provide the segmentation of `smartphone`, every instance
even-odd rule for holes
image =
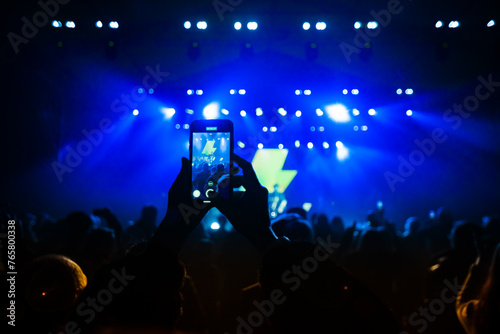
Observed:
[[[204,203],[210,203],[213,198],[219,195],[226,199],[230,199],[232,194],[231,179],[231,173],[232,167],[230,158],[234,148],[234,136],[233,123],[229,120],[196,120],[191,123],[190,130],[190,144],[191,176],[191,188],[192,198],[201,200]]]

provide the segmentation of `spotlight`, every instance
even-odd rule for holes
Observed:
[[[317,129],[313,126],[311,126],[310,129],[311,132],[313,132]]]
[[[219,103],[215,102],[212,102],[203,109],[203,115],[205,119],[217,119],[220,115],[220,111],[219,113],[220,107]]]
[[[278,147],[279,149],[283,149],[284,145],[283,147],[283,144],[279,144]]]
[[[316,110],[316,114],[319,116],[323,116],[324,113],[321,109],[317,108]]]
[[[403,91],[402,90],[401,88],[398,88],[396,91],[397,94],[400,95],[401,95]]]
[[[362,131],[367,131],[368,129],[369,128],[365,125],[364,124],[361,128]]]
[[[113,29],[118,29],[119,27],[119,25],[117,21],[112,21],[109,23],[109,27]]]
[[[487,27],[492,27],[497,23],[493,20],[490,20],[487,24]]]
[[[302,91],[300,90],[295,90],[295,95],[301,95],[302,93]]]
[[[75,28],[76,26],[74,21],[66,21],[65,26],[68,28]]]
[[[164,120],[168,120],[172,118],[172,117],[175,113],[176,112],[174,108],[160,108],[160,112],[164,115]],[[180,128],[180,125],[179,126]]]
[[[54,20],[52,22],[52,26],[56,28],[58,28],[62,27],[62,23],[60,21]],[[96,25],[97,27],[97,22]],[[102,27],[102,22],[101,25]],[[100,22],[99,20],[98,22]]]
[[[267,132],[268,130],[268,129],[265,125],[262,129],[263,132]]]
[[[356,23],[355,21],[354,28],[356,29],[360,29],[362,25],[361,22],[357,21]]]
[[[307,90],[309,89],[305,90],[304,91],[304,95],[311,95],[311,90]]]
[[[326,150],[327,148],[328,150],[329,146],[328,142],[323,142],[323,146]]]
[[[448,27],[453,29],[454,28],[458,28],[460,25],[459,21],[450,21],[449,25],[448,26]]]
[[[354,131],[358,131],[359,129],[359,128],[356,124],[353,128]]]
[[[299,148],[300,146],[300,142],[301,141],[297,140],[295,142],[295,147]]]
[[[151,87],[148,91],[149,94],[153,94],[154,93],[154,89],[152,88]]]
[[[231,89],[230,92],[231,95],[234,95],[236,93],[235,89]]]
[[[258,107],[260,108],[256,108],[256,116],[261,116],[263,115],[263,111],[262,108]]]
[[[133,115],[136,116],[139,114],[139,110],[138,109],[134,109],[133,111]]]
[[[373,109],[369,109],[368,112],[369,115],[372,116],[376,115],[376,111]]]
[[[138,89],[138,93],[140,94],[144,93],[144,88],[140,87]]]
[[[412,110],[407,110],[406,113],[407,116],[412,116],[413,113]]]
[[[359,90],[357,89],[352,89],[351,93],[354,95],[358,95],[359,94]]]
[[[413,93],[413,89],[409,88],[408,87],[405,91],[405,94],[408,95],[412,95]]]
[[[191,22],[189,21],[185,21],[184,24],[184,28],[186,29],[190,29],[191,27]]]
[[[439,20],[439,21],[436,22],[435,27],[436,28],[441,28],[443,26],[443,22]]]
[[[331,105],[325,107],[325,109],[329,118],[338,123],[346,123],[350,121],[351,119],[349,112],[345,106],[339,103]]]
[[[313,143],[311,142],[310,141],[307,145],[308,148],[311,149],[313,148]]]
[[[345,95],[349,94],[348,93],[348,90],[347,89],[343,89],[342,93]]]
[[[240,30],[242,27],[242,26],[241,22],[236,22],[234,23],[234,27],[236,30]]]
[[[202,95],[203,94],[203,90],[199,89],[196,90],[196,95]]]
[[[283,116],[286,116],[287,115],[287,111],[283,108],[279,108],[278,111],[279,114]]]
[[[239,89],[238,92],[240,95],[245,95],[246,94],[246,90],[244,89]]]
[[[195,92],[191,89],[188,89],[187,91],[187,95],[193,95],[194,93]]]
[[[246,111],[245,110],[241,110],[240,113],[241,116],[244,117],[246,116]]]
[[[360,114],[359,110],[354,108],[352,111],[352,112],[354,116],[358,116]]]
[[[96,22],[95,25],[97,28],[102,28],[103,26],[102,20],[101,22],[100,20]]]
[[[297,117],[301,117],[302,113],[300,110],[298,110],[295,112],[295,116]]]
[[[270,127],[270,129],[271,132],[276,132],[277,130],[278,129],[274,126]]]
[[[239,141],[238,140],[237,145],[241,148],[245,148],[245,144],[243,142]]]
[[[258,149],[262,149],[263,148],[263,144],[261,143],[258,144]]]
[[[341,141],[337,141],[336,144],[337,150],[336,154],[337,160],[342,161],[346,160],[349,156],[349,151],[344,145]]]
[[[319,129],[320,132],[324,132],[324,127],[322,126],[320,126]]]
[[[376,29],[378,27],[378,23],[375,21],[370,21],[369,23],[368,21],[367,28],[370,29]]]
[[[248,22],[247,24],[247,28],[250,30],[256,30],[258,26],[257,22]]]
[[[207,27],[207,22],[205,21],[201,21],[197,22],[197,25],[196,25],[198,29],[203,30],[205,30]]]
[[[309,30],[310,28],[310,23],[308,22],[304,22],[302,27],[303,27],[304,30]]]
[[[190,125],[188,124],[184,124],[183,128],[187,130],[188,128],[189,130]]]
[[[224,115],[228,115],[229,113],[230,112],[226,109],[222,109],[221,111]]]
[[[180,129],[181,125],[180,127],[180,124],[176,124],[175,127],[176,129]]]
[[[194,110],[187,108],[185,110],[186,113],[191,115],[194,114]]]
[[[317,22],[316,25],[316,29],[319,30],[325,30],[326,28],[326,23],[324,22]]]

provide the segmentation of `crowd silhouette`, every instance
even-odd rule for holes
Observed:
[[[2,205],[2,233],[6,232],[8,219],[16,220],[16,260],[19,270],[16,288],[16,329],[24,333],[366,333],[475,333],[500,333],[500,294],[499,290],[500,260],[500,218],[492,215],[481,222],[457,221],[450,211],[441,207],[432,218],[409,217],[400,233],[379,207],[366,213],[366,222],[346,225],[340,216],[330,218],[319,212],[310,216],[300,208],[291,208],[271,221],[268,208],[268,191],[261,186],[250,163],[234,154],[232,158],[242,172],[240,179],[246,191],[234,193],[232,200],[216,197],[208,204],[192,199],[192,187],[206,191],[207,180],[215,174],[227,174],[228,166],[220,165],[210,172],[208,164],[199,164],[197,176],[192,181],[191,162],[183,158],[181,170],[169,191],[167,213],[158,225],[158,211],[154,206],[144,205],[140,218],[132,224],[120,222],[109,208],[97,208],[91,213],[76,211],[57,221],[46,214],[18,216],[6,205]],[[219,230],[206,229],[202,221],[208,217],[218,222]],[[1,273],[6,276],[7,252],[2,252]],[[212,177],[216,184],[220,177]]]

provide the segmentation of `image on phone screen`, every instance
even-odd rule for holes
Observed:
[[[218,193],[224,198],[229,198],[230,192],[229,182],[231,137],[229,132],[193,132],[192,137],[192,192],[193,198],[206,199],[214,198]]]

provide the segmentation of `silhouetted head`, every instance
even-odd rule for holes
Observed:
[[[307,213],[303,208],[297,207],[292,207],[287,210],[287,213],[293,213],[297,214],[303,219],[307,220]]]
[[[451,247],[457,250],[476,250],[478,247],[478,242],[481,234],[479,226],[471,222],[467,222],[462,220],[463,221],[457,221],[451,231],[450,235],[450,239]]]
[[[70,234],[74,236],[83,237],[89,233],[94,224],[92,220],[89,215],[85,213],[80,211],[75,211],[77,212],[73,212],[66,217],[65,221],[70,230]]]
[[[297,214],[293,214],[288,213],[280,216],[271,222],[271,227],[274,232],[278,237],[285,236],[292,241],[298,241],[313,242],[313,235],[308,223]]]
[[[222,164],[218,164],[217,167],[217,172],[224,172],[224,165]]]
[[[411,235],[415,235],[419,229],[421,225],[420,221],[418,217],[410,217],[406,220],[404,228],[404,234],[406,236]]]
[[[207,163],[203,163],[202,168],[203,172],[204,170],[205,172],[209,170],[209,165]]]

